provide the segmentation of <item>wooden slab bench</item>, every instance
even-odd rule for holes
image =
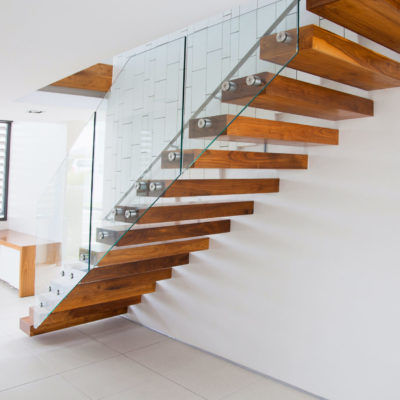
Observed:
[[[0,248],[6,248],[15,250],[19,252],[19,265],[18,276],[16,279],[16,270],[18,267],[15,262],[9,260],[16,259],[15,254],[11,254],[7,261],[7,256],[0,252],[0,278],[6,281],[13,286],[18,288],[20,297],[34,296],[35,292],[35,274],[36,252],[39,247],[46,246],[46,258],[42,263],[51,264],[55,264],[59,262],[60,258],[60,244],[39,239],[34,236],[10,230],[0,230]]]

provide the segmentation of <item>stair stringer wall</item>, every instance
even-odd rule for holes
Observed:
[[[336,147],[308,147],[304,149],[310,156],[309,170],[305,171],[279,171],[275,174],[281,178],[280,194],[255,195],[255,215],[233,218],[231,234],[212,237],[210,251],[191,256],[190,268],[175,267],[172,280],[157,283],[157,293],[143,296],[142,304],[130,308],[130,318],[180,340],[325,398],[346,400],[393,399],[400,396],[398,385],[400,324],[398,318],[400,299],[398,284],[400,277],[398,244],[400,237],[400,116],[398,111],[400,89],[390,89],[369,93],[375,101],[375,117],[339,122],[340,144]],[[226,177],[254,177],[262,171],[227,171]]]

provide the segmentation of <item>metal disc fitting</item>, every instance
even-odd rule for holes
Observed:
[[[160,182],[151,182],[149,185],[149,190],[153,192],[158,190],[162,190],[163,188],[163,184]]]
[[[202,129],[205,128],[210,128],[212,125],[212,120],[203,118],[198,120],[198,128]]]
[[[246,85],[249,86],[259,86],[263,84],[263,82],[261,78],[257,76],[253,75],[250,75],[246,77]]]
[[[229,91],[233,91],[237,88],[237,84],[235,82],[231,81],[224,81],[221,86],[222,91],[226,92]]]
[[[291,40],[291,38],[287,31],[282,31],[278,33],[277,33],[276,37],[276,41],[279,43],[290,42]]]
[[[99,231],[97,237],[98,235],[98,239],[101,240],[102,240],[109,236],[109,233],[104,231]]]
[[[145,191],[147,187],[147,186],[146,182],[139,182],[139,181],[135,183],[135,189],[141,191]]]
[[[168,159],[171,163],[172,162],[176,160],[180,159],[180,153],[176,152],[169,152],[168,155]]]
[[[124,214],[123,213],[123,209],[119,207],[117,207],[112,210],[112,214],[114,217],[120,215]]]
[[[127,209],[125,212],[125,218],[128,219],[136,216],[137,214],[137,210],[135,209]]]

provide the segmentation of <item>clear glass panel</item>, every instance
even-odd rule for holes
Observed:
[[[180,38],[135,55],[131,57],[99,108],[97,114],[94,168],[93,209],[91,251],[92,265],[104,265],[109,262],[105,259],[100,262],[110,248],[152,205],[171,182],[177,178],[180,172],[179,162],[176,168],[166,169],[162,167],[163,155],[171,151],[180,159],[181,145],[184,70],[185,64],[185,38]],[[148,181],[162,181],[162,187],[148,185]],[[148,196],[150,190],[154,196]]]
[[[37,210],[37,242],[35,280],[36,305],[34,309],[34,328],[38,327],[89,270],[89,259],[79,259],[80,250],[83,244],[88,242],[90,222],[92,167],[92,150],[94,126],[94,118],[92,117],[71,149],[38,203]]]
[[[183,147],[183,165],[185,169],[190,168],[206,149],[262,152],[266,150],[264,143],[255,143],[253,138],[246,142],[246,138],[228,137],[225,133],[227,128],[239,117],[275,120],[276,114],[273,102],[267,100],[269,93],[268,87],[278,75],[289,73],[283,71],[297,53],[298,43],[298,1],[280,0],[262,7],[230,18],[219,24],[206,27],[191,34],[187,39],[188,46],[187,55],[188,61],[185,103],[185,127]],[[190,171],[185,177],[205,177],[204,173]],[[220,177],[219,171],[214,171],[214,178]]]
[[[265,151],[264,143],[256,145],[252,142],[228,142],[222,133],[240,114],[262,118],[275,119],[275,112],[267,110],[252,110],[248,108],[257,97],[287,65],[297,52],[298,20],[298,1],[281,0],[267,6],[236,16],[228,16],[224,21],[193,32],[185,37],[132,57],[100,108],[97,116],[94,202],[91,249],[93,265],[109,265],[123,260],[108,253],[116,246],[123,247],[133,242],[121,239],[129,230],[137,230],[148,227],[136,223],[148,222],[148,217],[141,221],[142,216],[156,203],[160,206],[172,203],[166,191],[177,179],[205,177],[206,172],[189,170],[197,158],[208,148],[236,150]],[[221,170],[215,169],[206,176],[221,177]],[[239,93],[239,100],[228,98]],[[263,56],[269,60],[261,59],[261,46],[263,46]],[[159,72],[151,75],[152,68]],[[186,200],[175,199],[174,203]],[[119,249],[115,248],[115,256]]]

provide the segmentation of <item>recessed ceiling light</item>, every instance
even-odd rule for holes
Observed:
[[[27,113],[34,114],[40,114],[45,112],[42,110],[28,110]]]

